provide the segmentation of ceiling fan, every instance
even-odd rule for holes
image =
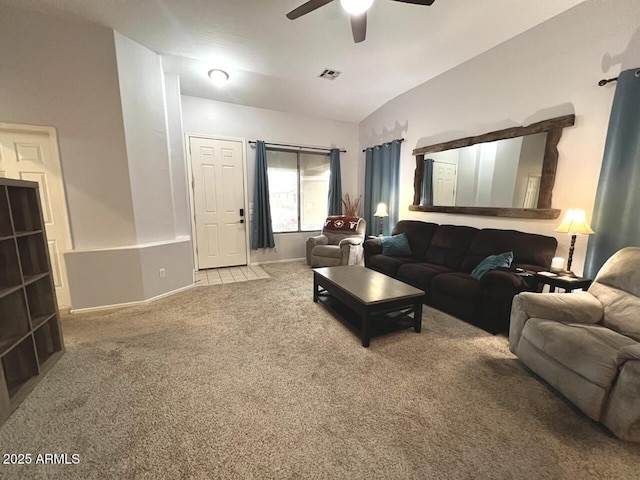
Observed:
[[[366,36],[367,22],[367,12],[375,0],[340,0],[343,9],[350,14],[353,37],[355,43],[359,43],[365,40]],[[334,1],[335,0],[310,0],[285,15],[292,21],[317,9]],[[435,0],[391,0],[398,2],[425,6],[429,6],[433,4]]]

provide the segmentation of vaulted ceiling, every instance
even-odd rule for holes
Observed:
[[[295,21],[288,20],[284,15],[306,0],[0,0],[4,3],[55,15],[73,16],[112,28],[162,55],[165,71],[180,74],[183,94],[252,106],[339,120],[358,122],[396,96],[569,9],[584,0],[437,0],[430,8],[385,0],[375,0],[368,14],[367,40],[354,45],[348,17],[337,0]],[[229,72],[231,79],[224,88],[216,88],[206,76],[211,68],[222,68]],[[324,68],[337,69],[343,73],[333,82],[318,77]]]

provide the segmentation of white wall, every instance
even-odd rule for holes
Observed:
[[[112,30],[96,25],[53,17],[0,5],[0,122],[53,126],[57,131],[74,248],[91,248],[135,243],[136,236],[133,219],[133,212],[114,43]]]
[[[142,244],[150,242],[175,239],[175,233],[171,178],[168,147],[167,122],[165,109],[164,82],[160,56],[143,46],[114,31],[118,73],[131,187],[137,238],[137,243]]]
[[[360,154],[358,150],[358,128],[356,124],[322,119],[220,102],[193,97],[182,96],[183,121],[185,134],[199,134],[239,138],[247,140],[263,140],[271,142],[320,146],[335,146],[346,149],[347,153],[341,153],[342,190],[344,194],[348,193],[355,194],[358,188],[357,181],[358,166],[357,159]],[[305,241],[309,233],[275,234],[277,252],[273,249],[251,251],[251,262],[263,262],[305,257]],[[248,192],[249,202],[252,202],[254,185],[255,149],[247,145],[247,160]],[[251,233],[251,225],[247,226],[247,233]]]
[[[182,110],[180,90],[180,83],[178,75],[172,74],[165,74],[165,98],[166,102],[171,172],[171,181],[173,196],[173,204],[176,236],[191,236],[191,225],[186,162],[182,118]]]
[[[410,152],[414,148],[572,113],[576,113],[576,125],[565,130],[559,145],[560,156],[553,198],[553,208],[584,208],[591,217],[615,86],[597,87],[598,80],[615,76],[622,70],[640,65],[640,2],[633,0],[621,0],[613,2],[585,2],[448,72],[392,100],[362,122],[359,131],[361,148],[404,135],[401,170],[401,217],[444,223],[464,224],[479,227],[511,228],[548,235],[556,235],[559,241],[558,254],[566,258],[570,239],[566,235],[554,234],[553,230],[560,220],[531,220],[409,212],[408,207],[412,202],[415,159]],[[574,260],[574,272],[582,272],[586,250],[586,239],[578,238]],[[364,176],[363,157],[360,155],[359,174],[361,192]]]

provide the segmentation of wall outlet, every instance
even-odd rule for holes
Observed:
[[[164,268],[160,268],[162,269],[159,269],[159,274],[160,278],[164,278],[166,277],[166,273]]]

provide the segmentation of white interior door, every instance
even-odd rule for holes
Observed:
[[[435,161],[433,165],[433,204],[436,206],[455,206],[457,176],[457,165],[449,163]]]
[[[6,124],[0,124],[0,176],[37,182],[41,201],[55,288],[59,307],[70,307],[70,301],[63,253],[71,248],[71,243],[64,187],[54,130],[46,127],[38,130],[33,127],[10,126]]]
[[[190,146],[193,181],[193,197],[198,269],[234,266],[247,264],[246,227],[245,217],[240,214],[246,212],[244,200],[243,146],[241,141],[190,137]]]
[[[537,203],[539,195],[539,191],[541,182],[541,175],[528,174],[527,186],[523,204],[523,208],[537,208]]]

